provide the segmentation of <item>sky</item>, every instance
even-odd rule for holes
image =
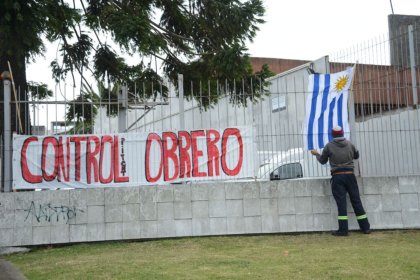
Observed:
[[[385,35],[388,31],[388,15],[392,13],[390,0],[269,0],[265,0],[266,13],[265,18],[266,23],[262,25],[253,43],[248,45],[250,56],[310,60],[314,60],[326,55],[332,54],[379,36]],[[420,15],[420,0],[392,0],[394,14]]]

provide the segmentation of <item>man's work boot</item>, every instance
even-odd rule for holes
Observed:
[[[332,234],[334,236],[348,236],[348,232],[338,231],[333,231]]]

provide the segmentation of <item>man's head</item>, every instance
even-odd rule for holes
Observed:
[[[335,126],[332,130],[332,134],[333,138],[342,137],[344,136],[344,133],[342,127],[338,126]]]

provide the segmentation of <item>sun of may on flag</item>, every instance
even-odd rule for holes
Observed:
[[[331,74],[310,74],[309,79],[308,90],[306,102],[306,115],[303,129],[303,133],[305,146],[308,150],[317,149],[322,149],[332,138],[331,131],[334,126],[341,126],[344,131],[344,136],[349,139],[350,133],[348,118],[348,94],[353,76],[353,66],[344,71]]]

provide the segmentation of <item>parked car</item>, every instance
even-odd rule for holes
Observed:
[[[301,148],[296,148],[286,151],[282,151],[271,153],[273,156],[266,158],[267,152],[259,152],[259,155],[265,156],[260,165],[258,173],[258,179],[265,180],[279,180],[314,177],[329,177],[330,173],[330,164],[322,165],[317,161],[315,157],[311,155],[309,151],[306,151]]]

